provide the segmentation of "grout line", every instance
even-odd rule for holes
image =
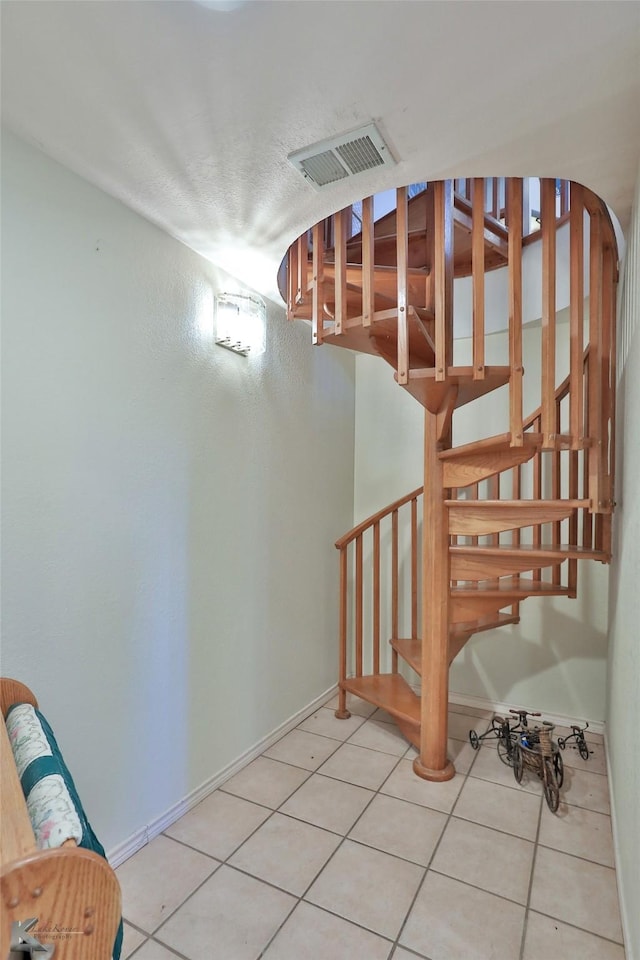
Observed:
[[[529,883],[528,887],[523,925],[519,958],[523,960],[528,922],[529,911],[532,891],[538,850],[538,844],[542,820],[543,810],[543,796],[541,796],[538,814],[538,821],[532,861],[530,871]]]
[[[558,922],[570,927],[575,930],[584,933],[602,940],[613,945],[624,948],[624,944],[623,941],[617,941],[603,935],[592,932],[594,931],[587,930],[583,927],[579,927],[567,920],[552,916],[541,911],[530,908],[529,912],[546,918],[555,922]]]

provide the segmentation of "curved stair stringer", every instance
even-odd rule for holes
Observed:
[[[523,182],[513,178],[504,182],[504,210],[495,199],[501,193],[493,181],[494,206],[486,209],[487,181],[465,181],[465,197],[451,180],[432,183],[420,196],[409,199],[406,187],[398,189],[396,210],[373,223],[373,197],[362,200],[361,229],[355,234],[350,208],[316,225],[290,248],[287,263],[288,317],[312,319],[314,343],[327,343],[381,356],[395,370],[396,381],[425,407],[424,490],[414,491],[353,529],[335,544],[340,551],[340,690],[337,717],[348,717],[346,694],[354,694],[388,711],[420,753],[413,766],[418,775],[434,780],[448,779],[456,772],[446,755],[449,665],[474,633],[519,622],[519,603],[532,596],[576,596],[579,559],[609,560],[613,496],[613,422],[616,256],[615,238],[605,205],[585,188],[565,184],[560,214],[570,229],[570,368],[566,380],[556,388],[556,198],[556,181],[541,179],[542,296],[540,406],[528,419],[523,418],[522,249],[527,239],[523,225]],[[453,449],[451,444],[453,415],[458,408],[504,385],[509,391],[509,432]],[[498,368],[485,363],[484,272],[507,267],[509,364]],[[472,362],[467,366],[453,365],[454,277],[471,276],[473,288]],[[383,526],[387,523],[391,557],[391,672],[385,672],[381,617]],[[406,514],[411,543],[404,566],[410,570],[410,637],[400,630],[403,591],[399,585],[400,516]],[[399,658],[422,676],[419,696],[399,674]],[[364,609],[364,585],[370,558],[371,627]],[[590,311],[585,313],[584,272],[589,278]],[[418,506],[421,495],[423,518],[419,537]],[[368,536],[370,557],[362,545]]]

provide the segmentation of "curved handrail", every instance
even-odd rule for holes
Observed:
[[[400,498],[364,520],[355,526],[342,537],[336,541],[335,546],[339,551],[343,549],[364,532],[406,504],[423,494],[423,487],[421,486],[408,494]]]

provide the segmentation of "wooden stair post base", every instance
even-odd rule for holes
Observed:
[[[336,708],[334,714],[337,719],[347,719],[351,717],[351,712],[347,709],[341,710]]]
[[[413,760],[413,770],[416,775],[423,779],[435,782],[443,782],[452,779],[455,775],[456,771],[452,762],[447,760],[445,767],[438,770],[429,768],[423,765],[419,756]]]

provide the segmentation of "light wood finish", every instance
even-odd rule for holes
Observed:
[[[584,359],[584,210],[583,189],[580,184],[571,183],[570,239],[570,411],[569,416],[572,447],[576,450],[583,426],[583,381]]]
[[[398,636],[399,614],[399,532],[398,511],[397,509],[392,512],[392,635]],[[398,666],[397,656],[394,651],[392,658],[392,669],[394,673],[397,672]]]
[[[407,187],[397,188],[396,195],[397,233],[397,308],[398,312],[397,333],[397,382],[402,385],[408,383],[409,371],[408,309],[408,282],[407,278],[408,264],[408,224]]]
[[[393,716],[415,726],[419,726],[420,720],[420,699],[400,675],[394,674],[371,675],[366,677],[347,679],[343,685],[345,690],[385,710]]]
[[[340,554],[339,637],[339,696],[338,707],[334,714],[341,719],[350,717],[350,713],[346,708],[346,694],[342,684],[347,676],[347,641],[348,597],[348,557],[346,548],[342,548]]]
[[[356,661],[356,676],[361,676],[363,672],[363,550],[362,537],[356,538],[356,561],[355,584],[355,639]]]
[[[380,523],[376,522],[373,527],[373,644],[373,673],[380,673]]]
[[[37,916],[44,922],[71,930],[70,940],[59,943],[37,927],[31,929],[30,934],[47,946],[54,942],[58,954],[68,960],[108,960],[111,956],[121,915],[121,898],[119,884],[112,869],[106,860],[93,852],[78,848],[72,840],[57,849],[38,850],[10,745],[4,718],[11,703],[24,702],[37,706],[35,695],[23,684],[9,678],[0,678],[0,701],[3,717],[0,723],[0,773],[2,789],[2,815],[0,823],[0,956],[9,956],[12,924]]]
[[[322,343],[324,328],[323,306],[321,295],[324,284],[324,223],[318,223],[313,228],[313,237],[312,270],[313,279],[312,298],[312,343],[317,344]]]
[[[471,367],[448,367],[446,379],[438,380],[436,371],[432,369],[412,369],[406,389],[416,399],[431,413],[437,413],[441,410],[449,395],[452,387],[456,388],[456,397],[454,405],[456,409],[508,383],[510,378],[510,368],[506,366],[486,366],[483,380],[473,380],[473,371]]]
[[[543,547],[535,547],[531,545],[522,545],[515,547],[506,544],[488,547],[466,547],[458,545],[451,547],[451,578],[457,580],[480,581],[524,572],[555,565],[568,559],[598,559],[606,563],[610,558],[602,552],[570,545],[562,545]]]
[[[455,776],[454,767],[447,757],[449,645],[449,530],[442,475],[442,463],[438,457],[437,421],[435,415],[426,410],[424,436],[424,498],[422,566],[424,579],[422,616],[422,684],[420,752],[414,763],[414,772],[425,779],[445,780]]]
[[[362,203],[362,305],[363,327],[369,327],[374,310],[374,292],[376,288],[380,289],[380,280],[376,277],[375,266],[374,238],[373,227],[373,197],[366,197]],[[349,282],[349,271],[346,276]]]
[[[602,375],[603,353],[602,330],[603,279],[602,222],[599,212],[591,215],[590,234],[590,259],[589,336],[590,350],[588,362],[589,374],[589,433],[593,444],[589,453],[589,492],[592,499],[593,512],[599,513],[604,506],[601,488],[602,436],[602,408],[603,392]]]
[[[525,438],[523,447],[512,447],[507,441],[501,446],[496,446],[489,449],[469,450],[463,454],[459,453],[455,457],[446,457],[450,451],[440,455],[443,460],[443,481],[446,488],[464,488],[528,461],[535,453],[541,441],[541,435],[528,434]]]
[[[542,410],[542,431],[544,435],[544,447],[550,446],[555,438],[555,402],[556,322],[556,257],[555,180],[541,177],[542,249],[542,380],[541,388]]]
[[[568,589],[559,585],[522,577],[507,577],[495,583],[491,581],[484,583],[478,583],[471,586],[459,586],[452,588],[451,594],[455,598],[473,597],[476,592],[485,597],[502,600],[501,607],[510,604],[512,600],[518,598],[523,599],[536,595],[541,596],[568,595]]]
[[[484,375],[485,353],[485,253],[484,226],[484,196],[485,182],[483,178],[477,178],[472,181],[473,210],[472,215],[472,273],[473,295],[473,320],[472,324],[473,336],[473,379],[482,379]]]
[[[438,181],[434,186],[434,269],[435,291],[435,320],[436,342],[435,377],[437,381],[444,381],[453,358],[453,201],[451,181]]]
[[[475,535],[482,536],[555,521],[569,517],[574,509],[588,507],[588,501],[578,500],[542,500],[534,499],[517,501],[501,500],[469,501],[448,501],[449,513],[449,530],[451,534],[467,536]]]
[[[511,443],[515,446],[521,446],[523,442],[523,373],[522,346],[522,235],[523,231],[522,180],[509,177],[508,186],[508,194],[510,214],[509,241],[509,348],[511,373],[509,399],[510,409],[510,425]]]
[[[342,334],[347,315],[347,274],[346,265],[347,261],[346,244],[346,235],[347,223],[345,210],[336,212],[335,219],[335,275],[334,279],[335,291],[335,326],[334,333],[338,335]]]

